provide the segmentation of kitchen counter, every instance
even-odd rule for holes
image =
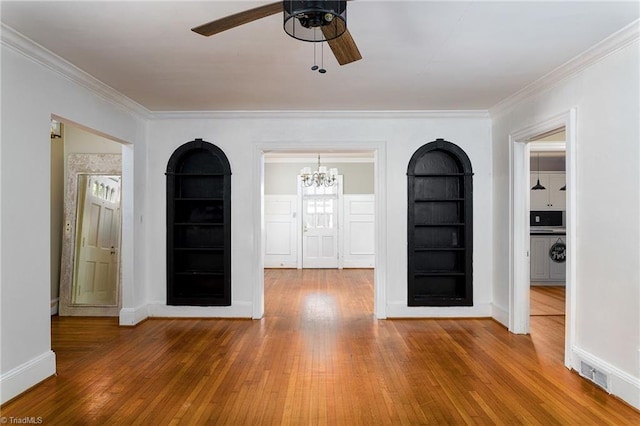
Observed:
[[[549,235],[557,235],[562,236],[566,235],[566,228],[541,227],[530,227],[530,235],[538,235],[542,236]]]

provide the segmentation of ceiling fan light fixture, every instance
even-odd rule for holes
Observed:
[[[286,33],[293,38],[304,41],[313,42],[322,42],[335,39],[341,36],[346,30],[346,1],[303,1],[283,0],[284,22],[283,26]],[[316,31],[319,27],[322,31]]]

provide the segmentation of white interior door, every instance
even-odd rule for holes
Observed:
[[[298,200],[296,195],[264,195],[264,220],[265,226],[264,243],[264,266],[268,268],[297,268],[297,250],[298,246],[297,242],[298,234],[297,204]]]
[[[302,268],[338,268],[339,264],[338,260],[338,190],[339,183],[330,187],[319,186],[302,187],[302,208],[303,212],[302,223]]]
[[[117,305],[117,281],[119,253],[120,203],[120,176],[88,175],[82,205],[82,212],[78,216],[82,221],[77,243],[78,251],[78,257],[74,298],[74,303],[81,304]]]

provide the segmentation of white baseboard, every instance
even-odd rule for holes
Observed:
[[[163,302],[153,302],[148,305],[148,309],[149,317],[164,317],[187,318],[253,318],[253,306],[251,302],[240,302],[234,301],[231,306],[222,307],[210,306],[212,307],[189,306],[170,306]]]
[[[498,306],[492,303],[491,308],[491,312],[492,312],[491,316],[497,321],[503,325],[508,328],[509,326],[509,315],[508,310]]]
[[[295,261],[269,261],[265,258],[264,264],[264,268],[271,268],[275,269],[280,268],[297,269],[297,262]]]
[[[5,373],[0,376],[0,403],[4,403],[13,398],[56,373],[56,360],[55,353],[50,350],[43,354]]]
[[[572,368],[580,374],[582,361],[591,366],[600,372],[606,374],[608,384],[605,390],[609,393],[623,400],[640,411],[640,378],[631,375],[625,372],[601,359],[575,346],[572,349]]]
[[[56,298],[51,300],[50,305],[51,312],[51,316],[55,315],[59,313],[59,298]]]
[[[148,318],[149,316],[149,312],[148,305],[143,305],[136,308],[121,308],[119,316],[119,325],[124,326],[133,326]]]
[[[358,259],[356,258],[348,259],[344,259],[343,264],[343,268],[374,268],[375,260],[374,256],[366,256],[368,257]]]
[[[408,307],[406,302],[391,302],[387,304],[387,318],[447,318],[480,317],[491,317],[491,305],[487,303],[483,304],[479,304],[469,307]]]

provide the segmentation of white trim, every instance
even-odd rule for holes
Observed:
[[[151,111],[109,86],[37,43],[31,40],[7,25],[0,23],[0,43],[21,54],[31,60],[51,70],[84,88],[87,89],[99,97],[119,106],[124,108],[133,114],[143,118],[151,118]]]
[[[509,312],[508,310],[494,304],[492,304],[491,307],[491,316],[497,321],[503,325],[508,328],[509,326]]]
[[[529,282],[529,231],[528,213],[530,209],[529,193],[523,193],[526,187],[528,190],[530,169],[529,164],[529,146],[527,142],[519,142],[517,136],[511,135],[509,146],[510,156],[509,203],[510,207],[509,212],[509,311],[508,329],[513,333],[526,335],[529,331],[529,292],[524,290],[523,285],[517,286],[516,282]]]
[[[374,316],[379,319],[387,319],[387,283],[386,279],[387,269],[387,189],[387,185],[386,166],[387,162],[386,153],[386,143],[382,142],[374,152],[375,161],[374,168],[375,219],[375,267],[374,274],[375,280],[374,287]]]
[[[264,162],[264,152],[272,153],[277,151],[292,152],[296,150],[331,150],[335,152],[373,151],[375,160],[374,165],[375,221],[375,243],[376,263],[374,275],[374,316],[379,319],[386,318],[386,219],[386,142],[382,141],[359,142],[349,141],[319,142],[310,141],[300,142],[291,141],[287,142],[273,141],[275,142],[256,142],[254,146],[254,170],[258,170],[254,179],[254,195],[261,204],[254,214],[254,225],[260,227],[261,232],[254,232],[254,241],[255,253],[263,253],[264,224],[263,220],[264,210],[263,200],[264,176],[263,168]],[[264,312],[264,279],[263,274],[264,268],[263,255],[256,256],[254,265],[256,278],[253,291],[254,297],[254,318],[261,318]]]
[[[52,316],[58,314],[59,310],[59,297],[55,297],[57,298],[51,299],[50,304],[50,315]]]
[[[51,349],[42,354],[1,375],[0,376],[0,405],[6,402],[49,377],[56,374],[56,358],[55,354]]]
[[[621,49],[640,39],[640,20],[636,20],[603,40],[525,87],[494,105],[489,110],[490,116],[494,118],[512,110],[514,105],[543,91],[551,88],[563,81],[570,78]]]
[[[400,111],[396,110],[380,111],[345,110],[327,111],[306,111],[278,110],[252,111],[158,111],[150,113],[154,119],[185,119],[202,120],[219,119],[223,120],[234,119],[352,119],[432,119],[436,118],[477,119],[486,119],[490,117],[488,110],[410,110]],[[313,147],[299,147],[303,150]],[[295,149],[291,147],[290,151]]]
[[[174,306],[168,305],[164,302],[152,302],[147,305],[149,317],[191,318],[253,318],[253,303],[249,301],[232,301],[232,305],[223,307],[209,306]]]
[[[509,216],[509,330],[514,333],[529,333],[529,291],[530,280],[529,271],[529,223],[527,219],[530,206],[529,187],[529,155],[530,147],[529,142],[534,137],[547,131],[563,127],[566,131],[566,181],[567,185],[566,238],[568,253],[566,264],[565,352],[565,364],[568,368],[571,364],[570,357],[576,334],[575,325],[576,285],[576,261],[577,257],[576,230],[577,219],[576,206],[576,172],[576,140],[577,110],[573,108],[539,123],[527,127],[511,134],[509,146],[510,155],[509,174],[509,203],[510,207]]]
[[[284,262],[280,262],[278,265],[274,264],[265,265],[265,269],[299,269],[298,266],[297,262],[293,262],[285,261]]]
[[[296,250],[297,256],[296,269],[303,269],[303,260],[302,253],[303,241],[302,220],[303,216],[302,185],[301,177],[299,174],[296,178],[296,186],[297,190],[296,207],[298,213],[296,219],[296,226],[298,231],[300,235],[296,240]]]
[[[535,145],[534,143],[533,146],[530,146],[530,152],[560,152],[564,153],[566,150],[566,142],[543,142],[535,141]]]
[[[490,318],[492,311],[492,305],[489,303],[476,304],[470,307],[409,307],[406,302],[390,302],[387,306],[387,318],[472,318],[485,317]]]
[[[149,312],[148,305],[142,305],[135,308],[121,308],[119,315],[119,326],[133,326],[143,321],[149,317]]]
[[[341,174],[337,176],[338,181],[337,182],[338,187],[337,200],[337,207],[338,211],[336,216],[337,220],[337,235],[338,239],[336,248],[338,252],[337,254],[338,258],[338,268],[343,270],[344,264],[344,253],[343,249],[344,245],[344,198],[343,175]]]
[[[257,184],[252,185],[253,189],[252,204],[257,202],[260,204],[254,209],[253,224],[258,226],[259,232],[253,232],[253,245],[256,249],[254,252],[254,262],[252,270],[254,283],[252,294],[253,297],[251,318],[256,319],[261,319],[264,315],[265,306],[264,299],[264,243],[265,239],[264,198],[264,173],[265,165],[263,152],[254,148],[253,157],[254,182]],[[298,208],[298,218],[300,211]],[[251,267],[251,261],[248,266]]]
[[[608,376],[608,387],[607,392],[620,398],[628,403],[635,408],[640,410],[640,378],[635,377],[623,371],[611,364],[577,347],[572,347],[572,368],[579,373],[581,371],[580,367],[581,361],[585,362]]]

